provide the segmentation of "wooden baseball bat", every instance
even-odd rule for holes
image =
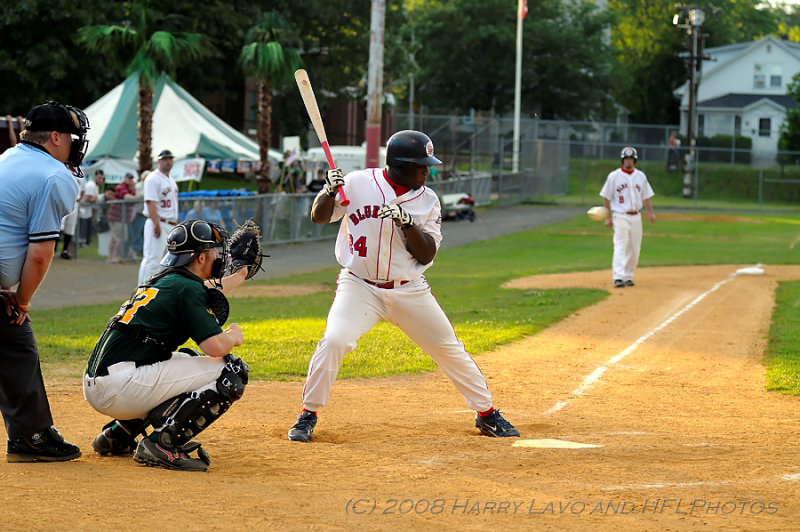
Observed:
[[[327,139],[326,134],[315,95],[307,74],[306,70],[302,69],[295,70],[295,79],[309,117],[315,130],[324,152],[330,169],[336,168]],[[343,187],[339,187],[338,192],[340,196],[342,205],[346,207],[350,203],[345,194]]]

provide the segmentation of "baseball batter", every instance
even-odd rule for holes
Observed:
[[[163,150],[158,156],[158,170],[150,173],[144,183],[144,207],[143,214],[147,217],[143,231],[143,256],[140,266],[138,278],[138,285],[142,284],[160,269],[160,262],[167,249],[167,237],[170,232],[178,223],[178,190],[177,183],[169,174],[172,168],[174,159],[173,154],[168,150]]]
[[[644,207],[648,212],[651,223],[655,223],[656,219],[650,200],[654,193],[644,173],[634,167],[639,156],[633,147],[624,147],[621,152],[622,166],[609,174],[600,194],[603,198],[604,205],[610,212],[605,222],[606,226],[614,229],[612,269],[614,287],[634,286],[633,276],[639,260],[642,237],[642,223],[640,213]]]
[[[442,239],[440,205],[436,193],[424,186],[431,166],[442,162],[433,156],[433,143],[424,133],[408,130],[395,133],[387,142],[387,167],[354,171],[345,176],[337,169],[328,172],[323,190],[319,192],[312,207],[311,219],[319,225],[342,219],[335,247],[336,258],[343,267],[338,277],[336,293],[327,318],[326,330],[311,359],[302,399],[304,408],[288,434],[289,440],[306,442],[310,440],[317,421],[317,411],[327,403],[343,357],[355,348],[357,340],[382,318],[397,325],[407,336],[429,354],[462,394],[468,406],[478,412],[474,425],[483,433],[497,437],[516,437],[521,434],[493,406],[492,397],[481,371],[457,337],[449,320],[433,295],[423,273],[431,265]],[[335,196],[342,185],[350,202],[345,208]]]

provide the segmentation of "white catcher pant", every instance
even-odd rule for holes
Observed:
[[[169,360],[137,367],[134,362],[120,362],[109,367],[109,375],[94,378],[84,374],[83,390],[85,399],[98,412],[120,420],[144,418],[154,408],[165,401],[183,393],[216,388],[216,382],[225,367],[225,358],[202,356],[192,356],[186,353],[175,352]]]
[[[142,284],[161,269],[160,262],[167,250],[167,237],[171,231],[175,226],[163,222],[159,222],[161,233],[159,237],[155,237],[153,229],[153,221],[148,216],[143,229],[143,257],[140,266],[138,277],[138,285]]]
[[[303,392],[303,407],[314,412],[326,405],[343,357],[354,349],[358,339],[382,319],[394,324],[435,361],[463,396],[468,407],[477,411],[486,411],[492,407],[492,397],[482,373],[456,336],[451,323],[433,295],[424,277],[397,288],[383,289],[368,284],[343,269],[337,282],[336,294],[328,315],[325,333],[310,361],[307,379]]]
[[[634,272],[638,264],[640,254],[642,238],[642,223],[641,214],[631,215],[614,212],[612,219],[614,232],[613,243],[614,249],[612,263],[613,279],[620,279],[624,281],[633,279]]]

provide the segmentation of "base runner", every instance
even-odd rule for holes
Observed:
[[[357,340],[382,318],[397,325],[406,335],[432,357],[463,396],[467,405],[477,411],[475,425],[482,433],[497,437],[519,437],[519,431],[494,408],[491,393],[479,368],[458,339],[449,320],[433,295],[423,273],[430,267],[442,240],[440,204],[436,193],[424,186],[429,175],[429,166],[442,163],[433,154],[433,143],[424,133],[407,130],[395,133],[387,142],[387,167],[354,171],[343,177],[339,168],[328,172],[324,189],[315,198],[311,213],[312,221],[320,225],[342,219],[334,254],[343,268],[338,277],[336,294],[328,315],[325,333],[310,361],[307,379],[303,391],[303,409],[288,433],[289,440],[310,442],[317,420],[317,411],[327,403],[343,357],[355,348]],[[344,187],[350,204],[344,208],[336,198],[340,186]]]

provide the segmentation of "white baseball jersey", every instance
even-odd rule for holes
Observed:
[[[492,397],[482,373],[456,336],[453,326],[433,295],[423,273],[431,264],[423,265],[408,252],[403,231],[390,219],[379,218],[377,214],[383,204],[398,204],[413,217],[415,225],[435,239],[437,249],[442,239],[440,207],[437,195],[427,187],[409,191],[398,197],[386,178],[383,169],[366,169],[345,175],[345,194],[351,203],[346,207],[341,206],[339,194],[335,200],[332,221],[342,219],[336,245],[336,257],[343,267],[337,282],[336,294],[328,314],[325,333],[310,360],[307,379],[303,391],[303,407],[314,412],[327,403],[343,357],[355,348],[358,339],[382,319],[394,324],[431,357],[450,379],[472,409],[482,412],[492,408]]]
[[[412,280],[419,278],[432,263],[422,264],[414,258],[406,248],[405,236],[392,219],[381,219],[376,215],[383,204],[398,204],[413,217],[414,222],[424,232],[433,237],[438,248],[442,239],[441,230],[441,215],[438,196],[426,187],[409,191],[398,198],[384,176],[384,170],[375,168],[352,172],[347,175],[345,181],[345,193],[351,204],[345,208],[337,200],[332,217],[332,222],[347,216],[341,224],[336,243],[335,254],[339,263],[360,278],[378,282]]]
[[[643,202],[655,195],[644,173],[634,168],[631,172],[618,168],[609,174],[600,194],[604,198],[609,200],[614,231],[614,248],[612,260],[612,276],[613,280],[632,281],[640,256],[642,237],[642,224],[640,212],[643,207]]]
[[[156,211],[159,217],[168,220],[177,221],[178,217],[178,189],[177,184],[173,178],[164,174],[158,170],[155,170],[146,177],[144,184],[144,201],[154,201],[156,206]],[[146,202],[142,214],[149,216]]]
[[[604,198],[610,201],[610,209],[615,212],[640,212],[643,207],[643,201],[652,197],[654,193],[644,173],[635,168],[629,173],[622,168],[618,168],[609,174],[600,194]]]

